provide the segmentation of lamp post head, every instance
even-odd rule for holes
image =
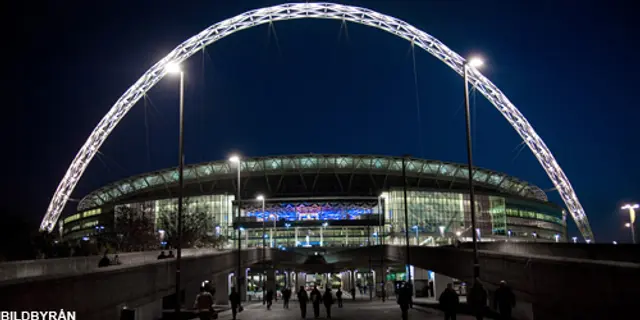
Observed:
[[[385,193],[381,193],[379,197],[379,198],[386,199],[387,199],[388,195]]]
[[[237,155],[232,155],[229,159],[229,161],[235,163],[239,163],[240,161],[240,157]]]
[[[625,227],[629,228],[630,226],[631,228],[631,224],[629,223],[625,223]]]
[[[620,208],[624,210],[634,209],[638,209],[640,206],[639,204],[627,204]]]
[[[477,57],[471,57],[467,62],[468,65],[474,68],[478,68],[484,65],[484,61],[481,58]]]
[[[260,201],[264,201],[265,199],[263,195],[258,195],[256,198],[256,200]]]
[[[167,64],[165,68],[168,73],[177,74],[181,73],[182,71],[180,65],[174,62],[170,62],[172,63]]]

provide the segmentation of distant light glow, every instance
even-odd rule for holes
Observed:
[[[577,243],[577,237],[573,236],[575,237],[572,237],[573,242],[576,243]]]
[[[176,74],[182,72],[180,65],[176,63],[169,63],[168,65],[167,63],[166,70],[169,74],[170,73]]]
[[[630,226],[631,228],[631,224],[629,223],[625,223],[625,227],[629,228]]]
[[[638,209],[640,206],[639,204],[627,204],[620,208],[624,210],[633,209]]]
[[[474,68],[478,68],[484,65],[484,62],[481,58],[477,57],[472,57],[468,62],[469,65]]]
[[[88,241],[89,239],[89,237],[85,237],[87,236],[83,237],[82,238],[83,241]]]
[[[462,233],[459,231],[457,231],[456,234],[456,236],[460,237]]]
[[[240,157],[237,155],[232,155],[229,159],[230,162],[235,163],[239,163],[240,161]]]
[[[256,198],[256,200],[260,201],[264,201],[265,199],[263,195],[258,195]]]

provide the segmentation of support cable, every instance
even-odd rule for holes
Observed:
[[[424,158],[423,138],[422,131],[422,126],[420,108],[420,102],[418,82],[418,78],[416,65],[415,52],[415,46],[413,41],[411,47],[412,52],[413,70],[415,88],[416,106],[418,125],[419,144],[420,156]]]
[[[147,165],[151,168],[151,161],[150,140],[149,128],[148,119],[148,114],[147,108],[148,110],[147,96],[145,95],[143,99],[144,101],[144,115],[145,133],[145,137],[147,161]]]

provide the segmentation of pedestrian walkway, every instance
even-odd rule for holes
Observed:
[[[332,308],[332,319],[338,320],[355,319],[378,320],[399,319],[401,315],[399,306],[395,302],[395,300],[384,302],[379,301],[367,302],[358,298],[357,302],[345,301],[343,308],[338,308],[336,303]],[[283,309],[281,300],[274,304],[271,310],[267,310],[261,303],[253,303],[244,306],[244,311],[238,314],[237,320],[254,320],[258,319],[289,320],[301,320],[299,306],[297,302],[290,302],[290,309]],[[409,310],[409,319],[433,320],[438,319],[443,319],[442,311],[425,308],[415,307]],[[218,320],[231,320],[232,316],[230,311],[220,312]],[[313,310],[310,304],[307,307],[307,315],[306,319],[313,319]],[[471,320],[474,318],[466,315],[458,315],[457,320]],[[321,305],[320,319],[326,319],[325,307]]]

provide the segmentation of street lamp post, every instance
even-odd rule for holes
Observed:
[[[275,233],[277,219],[276,215],[272,214],[268,216],[271,217],[273,217],[273,228],[271,232],[271,247],[274,248],[276,244],[275,241],[274,237]]]
[[[406,252],[406,257],[407,279],[407,284],[411,285],[411,272],[410,263],[411,265],[410,257],[409,234],[408,209],[407,188],[406,165],[406,161],[407,155],[402,157],[402,165],[403,187],[404,204],[405,226],[405,230]]]
[[[167,66],[167,72],[176,74],[177,72],[180,77],[179,119],[179,187],[177,227],[176,260],[175,278],[176,286],[176,298],[175,313],[178,318],[181,310],[181,268],[181,257],[182,225],[183,197],[184,181],[183,182],[184,162],[184,73],[178,64],[172,63]]]
[[[468,83],[468,71],[469,67],[476,68],[483,65],[483,61],[478,58],[472,58],[464,62],[463,69],[465,110],[466,128],[466,139],[468,162],[468,173],[470,202],[470,209],[472,229],[476,231],[475,202],[475,197],[473,185],[473,166],[472,149],[471,132],[470,109]],[[474,279],[479,278],[479,274],[480,268],[477,247],[477,236],[475,232],[472,232],[473,248],[473,269]]]
[[[242,229],[240,226],[240,222],[241,210],[240,206],[241,196],[241,160],[239,156],[234,155],[229,158],[229,161],[237,165],[237,193],[236,197],[237,207],[237,214],[236,219],[238,232],[237,230],[237,248],[238,252],[237,257],[237,265],[236,282],[236,286],[238,294],[242,297],[242,288],[241,290],[242,281],[241,281],[243,273],[241,269],[242,262],[241,255],[241,235]]]
[[[635,226],[635,209],[638,209],[640,206],[639,204],[625,204],[621,209],[630,211],[629,212],[630,220],[629,226],[631,230],[632,239],[632,243],[636,245],[635,229],[634,224]]]
[[[382,302],[385,302],[386,298],[385,286],[386,278],[386,274],[385,270],[384,263],[385,250],[383,246],[384,244],[384,229],[382,221],[382,216],[384,215],[384,211],[382,207],[382,198],[386,198],[385,194],[381,194],[378,198],[379,225],[379,228],[377,236],[378,240],[378,243],[381,247],[380,263],[381,267],[380,266],[381,283],[382,287],[381,290]]]
[[[265,236],[266,231],[265,224],[265,199],[263,195],[258,195],[256,199],[262,202],[262,221],[263,219],[262,228],[262,232],[263,230],[262,237],[262,259],[261,259],[263,269],[261,273],[260,274],[260,282],[261,286],[264,286],[263,277],[265,266],[266,249],[265,247],[266,243]],[[263,296],[265,294],[264,290],[263,292]]]

